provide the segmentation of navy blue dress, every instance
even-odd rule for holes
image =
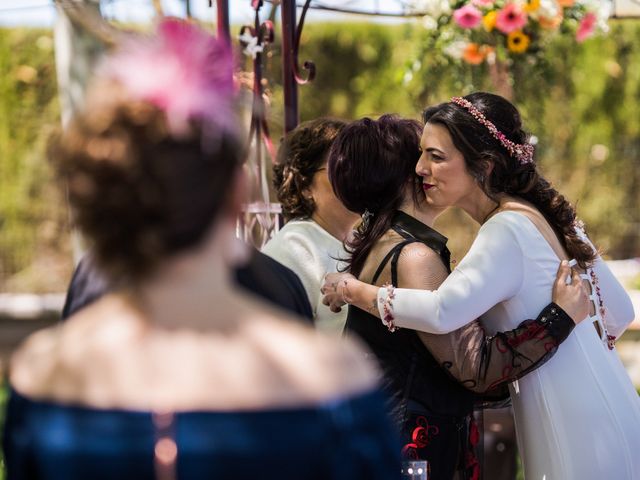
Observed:
[[[383,396],[378,392],[368,392],[354,397],[310,407],[272,409],[263,411],[209,412],[188,412],[175,414],[170,428],[178,450],[176,467],[176,479],[288,480],[375,479],[386,480],[400,477],[399,442],[386,416]],[[102,410],[84,407],[62,405],[46,401],[34,401],[11,390],[3,441],[8,480],[32,479],[37,480],[150,480],[156,478],[154,471],[154,448],[158,433],[150,413],[125,410]]]

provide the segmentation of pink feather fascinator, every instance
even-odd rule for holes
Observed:
[[[201,121],[207,135],[215,135],[215,131],[237,131],[237,123],[234,108],[235,90],[233,80],[234,65],[232,52],[225,41],[217,39],[196,25],[177,19],[165,19],[158,24],[156,34],[152,36],[139,36],[125,40],[116,51],[105,60],[98,72],[99,77],[113,80],[122,85],[132,99],[149,102],[165,112],[171,134],[180,137],[188,133],[190,120]]]

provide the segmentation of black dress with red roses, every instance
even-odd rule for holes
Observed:
[[[366,343],[376,356],[383,371],[384,388],[391,400],[390,410],[402,436],[403,444],[402,454],[405,458],[428,460],[430,468],[429,480],[451,480],[457,471],[465,479],[479,478],[479,468],[474,446],[478,443],[479,433],[473,422],[472,412],[477,396],[453,380],[426,348],[414,330],[401,329],[391,334],[374,315],[350,305],[345,330],[346,335],[356,334]],[[385,265],[391,260],[392,283],[397,284],[397,263],[402,248],[410,243],[422,242],[440,254],[445,265],[449,268],[449,252],[446,246],[447,239],[434,230],[402,212],[396,212],[392,227],[406,239],[391,250],[378,269],[372,283],[376,282]]]

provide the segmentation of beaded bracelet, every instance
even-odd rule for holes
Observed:
[[[394,323],[394,317],[392,312],[393,306],[393,301],[395,297],[395,287],[390,284],[386,284],[381,287],[386,288],[387,292],[386,298],[383,300],[381,299],[379,300],[382,305],[383,314],[381,319],[383,324],[385,325],[390,332],[395,332],[398,328]]]

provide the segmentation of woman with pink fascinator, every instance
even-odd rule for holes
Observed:
[[[538,172],[534,157],[534,148],[522,126],[520,114],[512,104],[500,96],[479,92],[426,109],[423,115],[425,125],[421,140],[421,155],[415,170],[421,179],[427,204],[435,208],[458,206],[482,226],[466,257],[436,290],[417,290],[367,285],[347,273],[328,276],[323,287],[326,302],[335,310],[346,302],[376,315],[390,331],[403,328],[438,334],[450,333],[480,317],[489,335],[515,327],[524,318],[529,318],[548,303],[559,261],[569,259],[579,275],[567,278],[567,282],[582,281],[589,291],[592,304],[590,316],[580,323],[548,362],[510,385],[519,448],[527,479],[595,480],[605,478],[628,480],[638,478],[640,466],[640,401],[615,349],[615,341],[633,320],[634,312],[630,299],[588,238],[573,206]]]
[[[95,260],[118,288],[75,314],[63,324],[30,336],[11,360],[10,395],[3,441],[8,480],[167,479],[389,479],[400,475],[398,448],[377,383],[377,374],[359,347],[350,342],[336,342],[232,285],[230,269],[244,254],[235,237],[235,220],[246,191],[241,171],[244,136],[234,116],[233,60],[226,46],[198,27],[174,19],[161,22],[155,35],[130,39],[104,62],[88,92],[84,106],[65,131],[51,141],[50,157],[66,182],[77,225],[91,242]]]

